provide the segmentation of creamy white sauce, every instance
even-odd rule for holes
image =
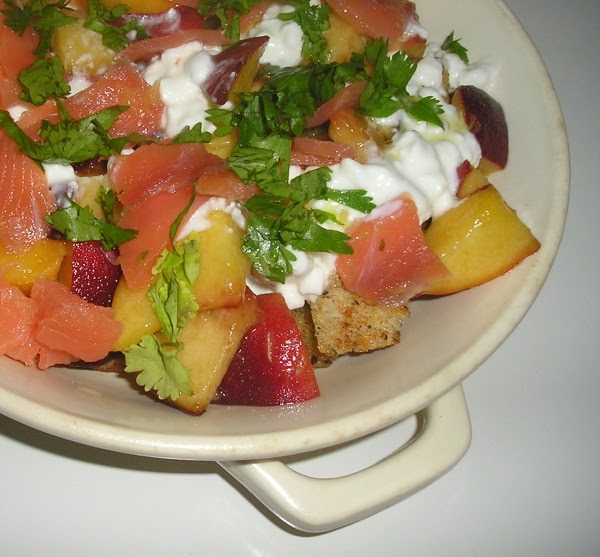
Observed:
[[[213,55],[219,52],[220,48],[204,46],[198,42],[190,42],[175,48],[164,51],[160,57],[150,63],[143,71],[144,79],[151,85],[158,83],[161,98],[165,104],[166,108],[163,114],[163,126],[168,138],[176,135],[186,126],[192,127],[198,123],[202,123],[203,130],[210,132],[215,131],[215,126],[206,120],[206,110],[215,106],[209,96],[203,91],[202,86],[214,69]]]
[[[302,61],[303,32],[299,25],[292,21],[283,21],[278,18],[278,14],[296,11],[294,7],[288,6],[273,5],[266,10],[262,20],[248,32],[247,37],[269,36],[269,41],[260,60],[261,64],[270,64],[281,67],[287,67],[299,65]]]

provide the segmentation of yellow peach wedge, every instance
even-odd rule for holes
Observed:
[[[459,205],[433,221],[429,228],[425,231],[425,238],[428,245],[447,267],[453,277],[439,280],[431,284],[423,294],[444,295],[468,289],[477,286],[504,274],[524,259],[538,250],[541,245],[529,229],[520,219],[514,210],[508,206],[499,193],[492,185],[488,185],[469,196]]]
[[[246,279],[250,271],[251,265],[249,260],[241,250],[243,232],[235,223],[230,215],[222,211],[213,211],[207,215],[207,219],[211,224],[208,228],[194,234],[198,242],[200,258],[200,267],[199,274],[193,286],[194,293],[200,309],[210,309],[239,304],[243,298],[246,288]]]
[[[41,239],[25,252],[21,253],[8,253],[0,243],[0,275],[11,284],[21,289],[24,293],[29,294],[32,286],[36,279],[41,278],[56,280],[63,260],[67,252],[66,243],[62,241],[49,239]]]
[[[202,414],[214,397],[221,382],[247,330],[255,321],[258,315],[258,309],[255,297],[244,299],[238,306],[202,311],[194,318],[190,320],[181,333],[180,342],[183,347],[177,357],[189,372],[189,385],[193,394],[181,394],[173,404],[193,414]]]
[[[123,351],[135,344],[139,343],[143,336],[147,334],[152,334],[160,329],[160,323],[154,312],[151,302],[147,296],[147,290],[134,290],[130,289],[122,276],[115,291],[112,304],[115,320],[120,321],[123,325],[123,329],[121,334],[114,347],[114,351]]]

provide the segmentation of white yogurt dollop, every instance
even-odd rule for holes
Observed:
[[[144,79],[151,85],[158,83],[161,98],[165,104],[166,108],[163,117],[163,126],[168,137],[174,137],[186,126],[192,127],[198,123],[202,123],[203,131],[214,132],[215,126],[206,120],[206,110],[212,106],[212,102],[209,96],[203,91],[202,86],[214,69],[213,55],[219,52],[221,48],[205,46],[198,42],[190,42],[175,48],[164,51],[160,57],[150,63],[143,71]]]
[[[294,12],[295,8],[291,6],[282,6],[275,4],[267,9],[262,20],[248,32],[247,37],[269,36],[269,41],[260,60],[261,64],[269,64],[281,67],[298,66],[302,61],[303,32],[299,25],[293,21],[285,21],[278,19],[278,14]]]

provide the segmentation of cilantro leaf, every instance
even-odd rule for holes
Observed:
[[[70,91],[70,86],[63,79],[64,73],[64,69],[60,60],[57,56],[52,56],[47,58],[38,60],[24,70],[20,72],[18,79],[23,87],[23,91],[20,96],[21,100],[32,103],[37,106],[41,105],[50,97],[66,97]]]
[[[366,214],[372,211],[376,206],[365,190],[339,190],[327,188],[327,198],[329,199]]]
[[[263,139],[254,139],[251,146],[245,147],[235,146],[228,160],[228,167],[232,170],[247,184],[258,183],[265,183],[273,180],[284,181],[288,180],[292,143],[290,139],[280,137],[275,134]]]
[[[328,59],[329,50],[327,41],[322,33],[331,28],[329,17],[331,10],[327,4],[322,4],[300,8],[292,12],[282,13],[278,15],[279,19],[285,21],[294,21],[300,26],[303,36],[302,57],[306,60],[317,62],[324,62]]]
[[[356,58],[349,62],[341,64],[310,64],[302,66],[277,69],[266,81],[258,92],[238,94],[239,104],[229,115],[222,112],[210,113],[214,123],[217,117],[229,129],[238,127],[239,133],[238,143],[243,146],[250,145],[257,138],[264,138],[270,135],[276,135],[289,138],[300,135],[306,128],[306,118],[314,114],[317,107],[329,100],[351,81],[366,79],[364,61]]]
[[[147,34],[144,28],[134,19],[128,20],[123,26],[115,26],[110,23],[116,20],[128,12],[128,7],[125,5],[117,5],[111,10],[107,9],[100,0],[88,0],[87,5],[88,13],[83,26],[101,35],[103,44],[114,51],[119,51],[126,47],[129,43],[127,36],[131,31],[135,32],[136,38],[141,39],[146,38]]]
[[[109,222],[97,219],[88,207],[81,206],[67,198],[67,206],[56,211],[46,217],[46,221],[52,225],[54,229],[63,234],[67,240],[78,242],[94,240],[102,243],[103,248],[107,251],[136,237],[138,233],[136,230],[121,228]]]
[[[216,129],[214,133],[215,136],[220,137],[224,136],[232,132],[233,130],[232,120],[234,116],[234,112],[230,110],[221,108],[206,109],[207,120],[215,125]]]
[[[178,335],[189,319],[196,315],[199,308],[192,287],[199,273],[199,252],[198,241],[192,234],[189,238],[174,247],[172,251],[165,250],[160,257],[153,269],[153,273],[157,275],[157,279],[147,295],[159,320],[163,332],[170,342],[176,343]]]
[[[409,115],[418,120],[428,122],[438,126],[444,129],[444,123],[439,117],[444,111],[439,101],[433,97],[429,96],[417,100],[411,99],[406,102],[403,107]]]
[[[126,362],[125,373],[138,373],[136,383],[144,388],[146,392],[155,390],[159,399],[163,400],[168,398],[175,400],[183,393],[190,395],[193,393],[189,385],[189,374],[185,367],[177,358],[177,349],[167,345],[161,345],[155,335],[145,335],[139,344],[131,347],[124,352]]]
[[[124,144],[122,138],[113,139],[108,136],[108,131],[122,112],[129,108],[124,106],[117,106],[108,108],[81,120],[72,120],[68,113],[61,104],[57,102],[61,121],[55,125],[44,120],[38,134],[43,141],[34,141],[22,131],[12,119],[8,112],[0,110],[0,125],[17,144],[20,150],[29,157],[38,162],[58,163],[65,164],[82,162],[97,157],[107,157],[121,150]]]
[[[202,131],[202,123],[200,121],[191,128],[189,126],[185,126],[174,138],[173,136],[171,143],[175,144],[194,143],[207,143],[211,141],[212,137],[211,133]]]
[[[465,64],[469,64],[468,51],[465,47],[461,44],[460,39],[454,39],[454,32],[451,32],[444,40],[441,46],[442,50],[444,50],[450,53],[456,54]]]
[[[386,117],[401,109],[416,119],[436,125],[443,128],[444,124],[438,115],[443,112],[440,103],[432,97],[416,98],[408,94],[406,88],[418,65],[405,52],[397,52],[390,57],[387,52],[387,43],[379,39],[367,44],[365,48],[366,59],[373,65],[373,74],[361,96],[359,108],[363,114],[373,117]]]
[[[328,220],[335,222],[335,216],[329,213],[312,209],[308,205],[310,201],[318,199],[328,199],[338,196],[326,185],[332,173],[329,168],[323,167],[301,174],[288,183],[274,179],[256,183],[266,193],[251,197],[245,204],[247,210],[252,213],[247,222],[247,232],[244,238],[242,250],[252,261],[255,271],[272,281],[284,283],[286,275],[292,272],[292,263],[296,258],[292,250],[311,252],[323,252],[349,254],[352,250],[348,243],[349,237],[342,232],[323,227],[322,223]],[[356,205],[364,208],[368,206],[367,200],[360,191],[351,196],[339,191],[339,198],[346,198]]]
[[[96,196],[96,201],[100,207],[105,221],[111,224],[115,224],[114,218],[115,208],[117,201],[115,192],[112,188],[108,189],[101,185]]]
[[[293,272],[291,262],[297,260],[294,255],[283,243],[276,227],[276,218],[265,214],[256,214],[250,216],[247,222],[247,233],[244,238],[242,250],[250,259],[256,272],[274,282],[285,283],[285,277]]]

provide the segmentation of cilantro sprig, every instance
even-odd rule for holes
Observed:
[[[192,391],[189,385],[189,374],[187,370],[177,357],[178,348],[167,344],[161,344],[155,335],[145,335],[138,345],[134,345],[124,352],[126,363],[125,372],[137,373],[136,382],[147,392],[152,390],[156,391],[158,398],[162,400],[169,398],[175,401],[182,392],[191,395]]]
[[[405,52],[398,52],[389,57],[388,52],[388,44],[384,41],[380,39],[367,43],[365,49],[366,60],[373,66],[373,73],[361,97],[359,109],[364,115],[374,117],[386,117],[401,109],[417,119],[436,125],[443,128],[444,124],[439,116],[443,110],[438,100],[432,97],[416,98],[409,95],[406,89],[409,82],[416,70],[417,64]]]
[[[292,250],[308,252],[323,252],[343,254],[351,254],[352,250],[348,243],[349,238],[345,233],[323,227],[323,223],[329,220],[336,222],[334,214],[311,209],[308,205],[311,200],[331,199],[331,190],[326,185],[330,177],[331,170],[325,166],[302,174],[288,183],[282,182],[273,182],[260,185],[266,193],[251,197],[245,204],[251,214],[247,224],[247,233],[244,238],[242,250],[251,260],[256,271],[273,282],[285,283],[285,277],[293,272],[292,263],[297,259]],[[362,197],[357,206],[365,207]]]
[[[327,185],[332,172],[327,166],[304,173],[289,181],[289,160],[291,149],[291,140],[277,136],[270,136],[264,139],[255,139],[250,146],[234,148],[227,165],[246,183],[254,183],[262,190],[261,194],[252,197],[244,204],[250,215],[247,222],[247,232],[243,240],[242,251],[248,256],[257,272],[272,281],[284,283],[286,276],[293,272],[292,263],[297,259],[293,251],[341,253],[346,254],[353,252],[348,243],[349,237],[342,232],[322,226],[326,221],[337,222],[336,217],[331,213],[309,207],[315,200],[332,200],[366,213],[375,207],[364,191],[341,191],[330,189]]]
[[[107,157],[115,153],[119,153],[127,142],[127,138],[110,138],[108,132],[120,114],[129,108],[125,106],[116,106],[108,108],[80,120],[73,120],[63,106],[57,100],[57,105],[61,121],[55,124],[44,120],[38,133],[41,141],[34,141],[18,127],[7,111],[0,110],[0,125],[16,143],[22,152],[37,162],[56,163],[66,164],[83,162],[96,157]]]
[[[24,89],[20,96],[21,100],[32,103],[37,106],[42,105],[49,97],[64,98],[70,93],[70,87],[68,83],[63,80],[64,70],[62,63],[57,56],[51,56],[37,61],[19,73],[18,79]]]
[[[278,19],[285,21],[294,21],[300,26],[303,36],[302,57],[306,60],[316,62],[326,62],[329,52],[328,42],[322,33],[331,27],[329,17],[331,13],[331,8],[326,4],[319,5],[309,5],[300,7],[293,11],[279,14]]]
[[[196,315],[199,308],[192,287],[200,271],[198,241],[192,236],[170,251],[163,252],[153,270],[157,277],[156,281],[148,293],[148,297],[159,320],[163,332],[170,342],[176,343],[179,334],[189,319]]]
[[[65,236],[67,240],[78,242],[94,240],[100,242],[106,251],[135,238],[139,234],[136,230],[120,228],[108,220],[101,220],[96,218],[88,207],[82,206],[67,198],[65,202],[66,206],[50,214],[45,220],[56,230]]]
[[[107,9],[100,0],[87,0],[87,16],[84,22],[84,27],[96,32],[102,36],[103,44],[114,51],[118,52],[124,48],[129,44],[128,34],[133,31],[137,39],[142,39],[148,37],[145,29],[134,19],[126,21],[123,25],[116,26],[111,23],[128,13],[129,9],[125,4],[118,5],[111,9]]]
[[[234,110],[214,109],[208,111],[208,119],[218,127],[214,135],[224,135],[237,128],[239,133],[238,141],[241,146],[248,146],[256,139],[276,135],[289,138],[301,135],[306,128],[306,117],[313,115],[317,107],[329,100],[351,81],[366,79],[364,61],[357,57],[349,62],[341,64],[324,64],[318,63],[280,69],[270,68],[273,73],[258,92],[238,94],[240,101]]]
[[[462,44],[459,39],[454,39],[454,32],[451,32],[444,40],[441,45],[442,50],[455,54],[460,58],[460,60],[466,64],[469,64],[468,50]]]

